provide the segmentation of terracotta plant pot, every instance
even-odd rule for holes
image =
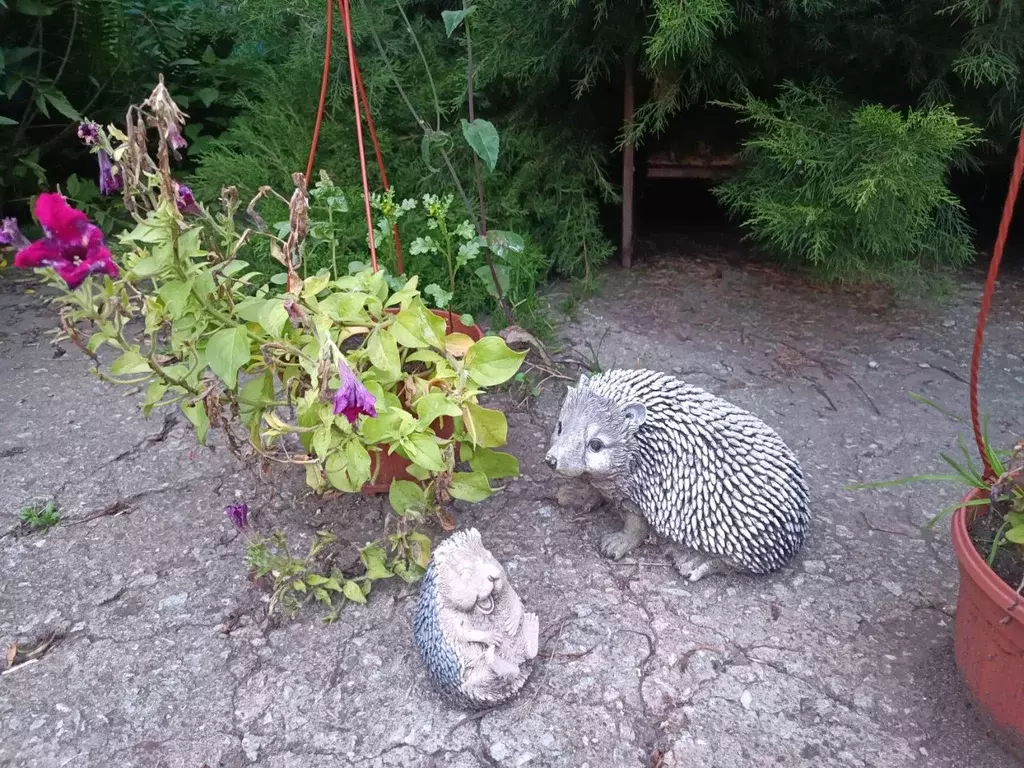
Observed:
[[[967,526],[975,514],[984,513],[985,506],[960,507],[952,518],[952,538],[961,576],[955,623],[955,659],[971,697],[985,725],[1002,745],[1019,758],[1024,758],[1024,600],[995,573],[978,553],[969,537]],[[986,497],[985,491],[974,490],[965,498],[965,502]]]
[[[376,472],[376,481],[371,480],[363,486],[362,491],[364,495],[375,495],[389,492],[391,484],[394,480],[414,480],[407,472],[410,462],[396,453],[388,454],[386,445],[381,445],[379,453],[371,453],[371,478]],[[458,315],[453,312],[450,319],[447,311],[432,309],[433,313],[445,319],[447,326],[447,333],[464,333],[477,342],[483,337],[483,331],[476,325],[468,326],[461,322]],[[450,438],[454,432],[454,423],[451,417],[443,417],[431,424],[435,434],[442,439]],[[390,308],[386,311],[397,313],[398,309]]]

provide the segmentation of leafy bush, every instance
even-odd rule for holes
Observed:
[[[958,199],[945,186],[949,170],[976,141],[977,130],[945,106],[903,114],[874,104],[851,109],[840,102],[834,91],[824,87],[806,91],[788,83],[774,105],[750,96],[744,104],[730,104],[759,130],[744,146],[742,173],[716,188],[716,195],[740,218],[758,243],[798,265],[809,266],[829,280],[867,279],[901,283],[967,263],[973,254],[972,233]]]
[[[263,186],[244,209],[233,186],[223,189],[217,212],[202,205],[171,176],[169,156],[180,143],[184,119],[161,81],[145,103],[130,110],[125,130],[88,125],[81,130],[95,153],[114,159],[111,186],[119,188],[136,225],[118,236],[116,264],[99,229],[55,192],[39,196],[35,210],[47,236],[28,245],[9,221],[0,234],[16,247],[15,266],[38,267],[57,290],[63,334],[94,359],[102,380],[144,390],[142,409],[179,408],[204,444],[211,429],[220,429],[233,453],[266,469],[273,464],[300,466],[312,490],[357,493],[377,478],[385,456],[396,454],[407,463],[408,479],[393,479],[389,496],[399,529],[388,537],[389,554],[377,543],[362,549],[367,575],[346,581],[312,572],[310,562],[294,559],[276,538],[251,542],[250,559],[261,575],[295,572],[292,579],[275,583],[275,601],[292,606],[295,589],[330,602],[328,578],[350,600],[358,589],[364,597],[377,577],[419,578],[429,556],[429,539],[415,532],[415,523],[437,517],[446,522],[452,499],[479,502],[495,492],[491,481],[519,474],[516,458],[497,450],[506,442],[507,424],[504,413],[480,405],[480,394],[515,377],[526,353],[512,351],[499,336],[475,338],[456,329],[453,315],[426,308],[416,277],[398,278],[360,262],[349,263],[354,252],[340,253],[335,236],[334,217],[346,208],[344,197],[325,172],[308,195],[302,173],[293,174],[295,189],[288,203],[288,220],[276,233],[265,226],[258,203],[277,194]],[[425,230],[411,242],[442,257],[449,266],[445,286],[426,287],[437,303],[446,303],[461,269],[485,249],[500,253],[521,241],[511,232],[477,238],[466,220],[449,233],[444,222],[451,200],[428,196],[396,205],[389,196],[376,199],[384,234],[403,212],[425,206]],[[253,240],[262,241],[284,270],[268,280],[245,259]],[[307,244],[326,253],[330,266],[313,272],[303,265]],[[106,345],[120,354],[103,372],[97,352]],[[150,153],[146,125],[158,130],[156,159]],[[128,330],[138,320],[140,335]]]

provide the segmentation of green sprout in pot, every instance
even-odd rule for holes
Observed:
[[[141,409],[147,417],[154,409],[179,408],[204,446],[216,432],[237,457],[268,471],[275,466],[300,467],[314,493],[358,493],[380,479],[385,457],[405,462],[407,475],[389,484],[392,511],[380,540],[360,550],[365,571],[357,585],[364,598],[377,578],[419,578],[429,559],[430,540],[418,527],[449,518],[452,501],[479,502],[502,490],[497,481],[519,474],[516,458],[499,450],[507,439],[506,415],[479,402],[488,391],[513,379],[525,358],[496,336],[478,337],[452,331],[438,310],[427,307],[416,275],[407,278],[365,268],[365,255],[335,250],[332,262],[360,263],[346,275],[328,267],[311,274],[304,267],[307,238],[333,239],[333,223],[348,210],[330,178],[322,174],[312,206],[303,175],[296,173],[290,199],[263,186],[243,210],[235,187],[225,187],[219,201],[208,205],[172,176],[170,164],[185,120],[161,82],[146,102],[130,108],[124,129],[90,125],[90,139],[108,153],[132,227],[107,240],[57,192],[37,203],[47,236],[36,245],[11,235],[17,266],[34,268],[55,291],[62,337],[70,340],[95,362],[94,372],[105,382],[142,391]],[[289,204],[288,226],[275,230],[264,225],[258,206],[269,197]],[[253,270],[249,256],[256,247],[267,249],[282,266],[280,278]],[[261,543],[265,558],[295,559],[274,542]],[[453,246],[453,270],[474,249]],[[354,576],[337,583],[350,592]]]

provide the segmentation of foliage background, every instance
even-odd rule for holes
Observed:
[[[892,224],[866,233],[892,256],[860,266],[847,258],[858,240],[847,236],[815,260],[789,240],[746,225],[756,239],[792,263],[809,264],[827,278],[896,279],[916,270],[956,266],[970,257],[972,234],[956,199],[941,196],[953,170],[977,172],[983,163],[1003,171],[1021,117],[1020,70],[1024,49],[1024,3],[1019,0],[848,0],[476,0],[468,23],[472,41],[477,113],[497,125],[503,143],[498,167],[485,178],[490,226],[523,233],[528,246],[512,265],[511,296],[528,322],[541,323],[532,312],[535,287],[553,275],[575,278],[586,286],[614,250],[603,216],[617,200],[617,146],[628,140],[642,147],[682,126],[710,101],[736,102],[748,112],[768,103],[785,110],[783,82],[809,95],[820,79],[831,84],[828,125],[807,116],[805,127],[838,134],[839,153],[855,150],[849,125],[865,104],[896,111],[907,121],[909,109],[981,128],[981,141],[907,143],[911,169],[877,168],[880,182],[908,183],[935,202],[922,241],[947,243],[936,249],[896,248]],[[102,205],[95,192],[92,161],[73,140],[78,116],[109,122],[148,89],[159,71],[190,114],[187,181],[210,200],[225,183],[236,183],[244,195],[267,183],[287,192],[290,173],[305,168],[322,67],[325,3],[308,0],[0,0],[0,145],[7,147],[0,182],[0,211],[17,215],[37,187],[61,183],[83,203]],[[473,199],[471,156],[461,139],[458,120],[466,114],[466,51],[463,28],[447,37],[440,12],[462,7],[457,0],[352,1],[355,42],[392,185],[401,197],[456,191],[435,153],[424,159],[421,132],[370,32],[375,30],[413,107],[431,126],[452,136],[453,162]],[[345,243],[358,253],[365,241],[345,48],[336,9],[334,65],[317,163],[345,188],[350,204]],[[748,148],[748,170],[720,197],[748,222],[752,205],[829,207],[820,187],[794,186],[777,160],[801,149],[793,144],[768,157]],[[625,127],[621,121],[622,70],[625,59],[633,58],[640,73],[638,119]],[[484,312],[492,301],[469,271],[455,298],[461,311]],[[856,140],[876,149],[891,137],[892,120],[879,116]],[[408,269],[422,273],[424,283],[443,280],[442,266],[406,252]],[[773,134],[764,124],[749,135],[756,140]],[[799,131],[775,135],[776,141],[797,141]],[[874,221],[861,218],[853,228],[872,229]]]

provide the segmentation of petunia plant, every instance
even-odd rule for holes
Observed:
[[[319,220],[302,174],[294,174],[287,229],[271,232],[258,213],[260,200],[278,193],[264,186],[243,210],[236,189],[225,187],[217,206],[207,207],[171,175],[170,159],[181,147],[184,118],[161,82],[146,101],[129,109],[124,129],[86,124],[80,136],[112,164],[111,176],[136,224],[106,244],[98,230],[56,192],[38,196],[34,211],[46,237],[28,244],[10,221],[0,230],[16,251],[15,266],[37,268],[58,293],[62,333],[93,359],[103,381],[140,389],[144,413],[160,408],[180,408],[203,445],[216,429],[236,456],[256,462],[264,472],[277,463],[300,467],[315,493],[357,493],[386,481],[393,512],[383,539],[361,550],[366,573],[351,581],[365,598],[375,580],[396,574],[410,581],[421,576],[430,556],[429,540],[417,528],[429,519],[450,520],[452,500],[479,502],[501,489],[494,482],[519,474],[516,458],[498,450],[507,442],[505,414],[480,404],[480,395],[515,376],[526,353],[512,351],[501,338],[458,325],[456,316],[426,307],[415,275],[407,279],[366,267],[364,254],[340,254],[346,273],[330,268],[308,275],[303,266],[303,245],[308,233],[330,231],[329,222]],[[283,268],[280,282],[254,271],[245,257],[255,247],[268,248]],[[239,526],[244,517],[239,507],[227,514]],[[354,588],[344,581],[343,595],[354,600]],[[319,188],[332,188],[330,179],[322,173]]]

